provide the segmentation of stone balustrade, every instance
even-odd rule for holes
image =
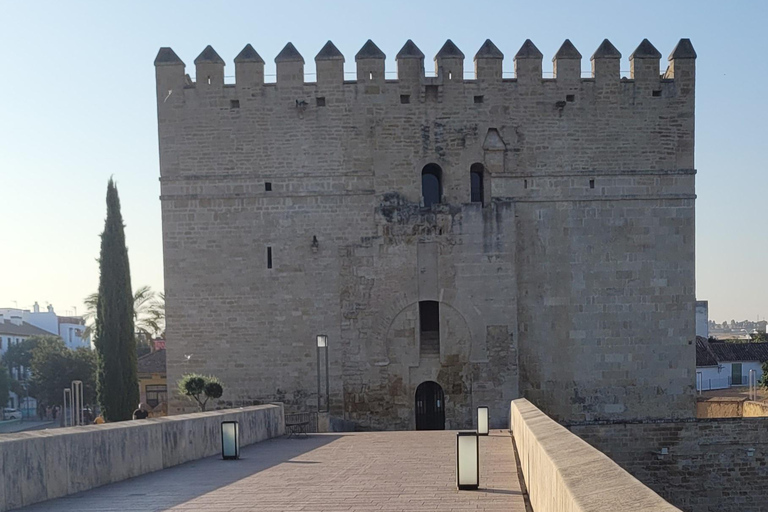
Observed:
[[[547,416],[526,399],[518,399],[511,402],[510,426],[519,455],[523,475],[533,510],[552,512],[613,512],[617,511],[648,512],[668,512],[679,511],[602,453]]]
[[[240,425],[240,445],[244,446],[285,434],[283,404],[273,404],[152,419],[19,433],[0,436],[0,512],[83,491],[220,453],[221,447],[220,423],[224,421],[238,421]]]

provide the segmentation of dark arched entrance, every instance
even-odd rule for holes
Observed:
[[[421,383],[417,388],[415,397],[416,425],[416,430],[445,430],[445,403],[443,390],[439,384],[431,381]]]

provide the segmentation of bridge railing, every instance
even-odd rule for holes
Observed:
[[[236,421],[240,422],[240,445],[244,446],[283,435],[285,431],[283,404],[273,404],[149,419],[0,435],[0,512],[15,509],[35,503],[72,494],[220,453],[221,449],[221,421]]]
[[[520,459],[521,468],[533,510],[553,512],[612,512],[630,509],[634,512],[671,512],[680,510],[670,504],[623,469],[605,455],[544,414],[526,399],[518,399],[511,402],[510,426]]]

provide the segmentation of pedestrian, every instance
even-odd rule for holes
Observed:
[[[149,413],[146,409],[146,408],[145,404],[141,403],[140,403],[138,408],[133,412],[133,418],[134,420],[141,419],[147,419],[149,415]]]

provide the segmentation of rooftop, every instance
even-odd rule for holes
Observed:
[[[160,349],[138,358],[138,374],[166,374],[166,349]]]
[[[722,362],[754,361],[762,363],[768,361],[768,343],[736,343],[716,341],[710,341],[704,337],[697,336],[696,345],[696,367],[711,366],[716,366]]]
[[[0,335],[32,336],[49,336],[53,334],[23,321],[20,325],[13,324],[10,320],[5,320],[0,323]]]

